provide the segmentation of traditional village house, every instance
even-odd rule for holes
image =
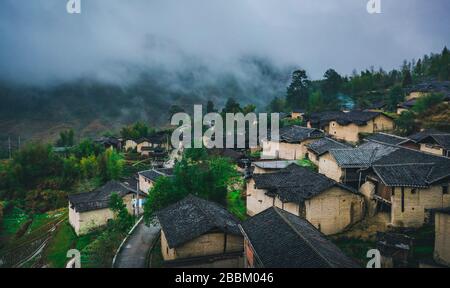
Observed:
[[[119,151],[122,149],[122,143],[121,139],[115,137],[109,136],[111,137],[102,137],[96,140],[95,139],[95,143],[99,144],[105,147],[106,149],[113,148]]]
[[[405,101],[397,106],[397,114],[401,114],[402,112],[407,111],[414,107],[417,100],[422,97],[429,95],[433,93],[439,93],[443,95],[444,101],[448,102],[450,99],[450,81],[428,81],[416,85],[406,91],[407,95]]]
[[[450,159],[406,148],[397,147],[396,149],[377,160],[372,163],[371,167],[366,170],[365,183],[361,186],[360,190],[365,196],[369,215],[373,215],[376,213],[387,213],[389,216],[389,225],[400,227],[419,227],[429,220],[429,213],[431,209],[450,207],[450,197],[448,188],[450,180]]]
[[[110,181],[103,186],[91,192],[69,195],[69,222],[74,229],[77,235],[83,235],[98,227],[106,225],[109,220],[114,218],[114,214],[109,208],[109,201],[112,194],[115,193],[122,197],[127,209],[130,214],[134,213],[134,200],[136,196],[136,186],[133,187],[131,183],[123,183],[116,181]]]
[[[334,180],[348,185],[358,189],[364,179],[360,169],[368,168],[373,162],[396,149],[395,147],[386,146],[373,142],[367,142],[357,148],[335,149],[328,150],[330,151],[319,157],[319,173],[323,174],[328,177]]]
[[[435,261],[439,263],[450,267],[450,207],[445,209],[439,209],[435,211],[435,244],[434,257]]]
[[[330,151],[332,149],[339,149],[350,148],[350,146],[327,137],[325,137],[317,140],[307,145],[308,153],[308,158],[317,166],[319,166],[320,157],[324,155]]]
[[[161,249],[163,258],[165,261],[164,266],[169,267],[194,267],[239,268],[243,266],[243,238],[239,228],[240,222],[224,208],[217,204],[193,196],[188,197],[168,207],[157,213],[157,217],[161,225]]]
[[[336,234],[362,219],[364,212],[364,199],[357,191],[315,172],[295,164],[292,164],[286,168],[274,173],[258,174],[254,174],[247,184],[247,214],[251,216],[255,215],[270,207],[274,206],[294,214],[309,221],[324,234]]]
[[[148,138],[141,138],[137,140],[136,141],[137,145],[136,146],[136,152],[142,155],[144,147],[145,148],[151,148],[152,146],[152,144]]]
[[[248,219],[242,224],[241,229],[244,239],[245,268],[358,268],[357,264],[347,256],[335,245],[330,241],[319,231],[307,221],[295,215],[275,207],[271,207],[255,216]]]
[[[327,111],[323,112],[317,112],[311,113],[307,119],[307,127],[310,128],[314,128],[319,129],[325,131],[325,133],[329,133],[329,123],[339,117],[341,117],[344,112],[340,111]]]
[[[279,139],[272,139],[263,141],[263,153],[262,158],[271,158],[287,160],[297,160],[305,158],[307,155],[307,145],[316,139],[324,137],[324,133],[318,129],[308,128],[294,125],[292,126],[284,127],[279,130]]]
[[[305,115],[306,111],[302,109],[294,109],[291,113],[290,118],[293,119],[298,119],[303,120]]]
[[[414,106],[417,100],[418,99],[412,99],[405,101],[397,105],[397,110],[396,110],[398,115],[401,115],[403,112],[411,110]]]
[[[359,142],[361,133],[371,133],[387,131],[392,131],[394,128],[394,122],[392,118],[381,112],[373,112],[351,111],[330,122],[328,134],[337,139],[353,143]]]
[[[136,149],[137,145],[138,145],[136,140],[134,139],[127,139],[125,140],[124,149],[126,151],[131,151]]]
[[[150,189],[152,189],[156,181],[161,177],[172,177],[173,173],[173,169],[169,168],[154,168],[152,169],[138,172],[139,186],[139,188],[140,192],[144,193],[148,196]]]
[[[395,127],[394,121],[392,118],[381,112],[361,111],[355,111],[345,112],[337,111],[335,112],[331,112],[313,113],[310,117],[308,123],[308,127],[315,127],[323,130],[332,137],[336,139],[352,143],[357,143],[360,139],[360,133],[373,133],[393,130]]]
[[[446,133],[442,132],[432,129],[428,130],[425,130],[409,136],[409,139],[418,145],[421,151],[429,153],[446,157],[450,157],[450,133]]]
[[[441,93],[444,95],[444,99],[449,99],[450,97],[450,81],[426,81],[428,82],[423,82],[414,86],[407,91],[406,101],[407,100],[409,100],[418,99],[425,96],[429,95],[433,93]]]

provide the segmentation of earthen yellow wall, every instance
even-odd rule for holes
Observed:
[[[274,204],[274,199],[265,195],[265,190],[261,190],[254,188],[255,181],[252,179],[248,181],[246,193],[247,197],[246,205],[247,207],[247,213],[249,216],[253,216],[273,206]]]
[[[450,266],[450,215],[441,213],[436,213],[435,220],[435,244],[434,257],[436,261],[445,265]]]
[[[136,148],[137,147],[137,143],[135,141],[131,140],[126,140],[125,145],[125,151],[132,150]]]
[[[402,195],[400,187],[396,187],[394,194],[391,198],[392,207],[391,208],[391,221],[394,226],[405,227],[419,227],[423,225],[425,220],[425,209],[440,208],[450,207],[450,194],[443,195],[442,190],[442,186],[433,186],[427,189],[416,189],[416,193],[414,195],[411,188],[404,188],[404,210],[402,213],[401,204],[401,199]]]
[[[326,153],[319,158],[319,166],[318,164],[319,169],[318,171],[319,173],[324,175],[331,179],[341,183],[344,175],[343,169],[340,168],[331,153]]]
[[[441,147],[435,146],[430,145],[422,143],[421,145],[420,143],[420,151],[427,152],[425,153],[430,153],[436,155],[442,156],[444,155],[444,151]]]
[[[225,233],[213,233],[205,234],[179,247],[170,249],[167,242],[164,232],[162,230],[161,235],[161,248],[164,260],[171,260],[195,257],[211,255],[216,255],[226,253],[243,251],[243,237],[234,235],[226,235],[227,239],[226,244],[226,249],[224,252],[225,238]]]
[[[278,143],[273,141],[263,142],[263,148],[264,146],[263,155],[265,159],[270,157],[285,160],[296,160],[303,159],[308,151],[306,145],[318,139],[309,139],[311,140],[306,140],[300,143],[292,144],[294,143],[286,143],[282,142]]]
[[[153,188],[153,182],[150,180],[146,178],[141,175],[139,175],[139,189],[144,192],[148,194],[151,188]]]
[[[277,207],[298,216],[305,215],[306,219],[313,224],[316,228],[320,228],[323,233],[328,235],[341,232],[348,226],[361,220],[364,214],[364,200],[362,196],[351,193],[339,187],[334,187],[323,193],[305,202],[305,211],[301,211],[301,209],[297,203],[282,203],[278,197],[274,198],[265,195],[265,190],[254,189],[252,183],[255,181],[251,180],[247,187],[247,214],[253,216],[273,206]]]
[[[364,217],[364,200],[362,196],[354,194],[337,187],[333,187],[328,191],[317,196],[305,202],[306,214],[306,219],[318,229],[326,235],[330,235],[342,232],[346,227],[359,221]]]
[[[146,141],[143,142],[138,144],[137,143],[136,150],[138,153],[142,153],[142,148],[145,147],[152,147],[150,142]]]
[[[329,134],[337,139],[342,140],[353,143],[359,142],[359,133],[372,133],[384,131],[390,131],[394,129],[394,121],[388,117],[384,115],[380,115],[367,122],[367,125],[359,126],[351,122],[349,125],[341,125],[334,121],[329,122]]]
[[[406,100],[408,101],[414,99],[420,98],[430,93],[420,92],[411,92],[410,94],[406,96]]]
[[[77,235],[81,235],[89,233],[93,229],[106,225],[108,220],[114,218],[113,212],[108,208],[89,211],[80,213],[71,208],[71,204],[69,202],[69,222],[74,229]],[[123,197],[124,204],[125,204],[129,213],[133,215],[133,207],[132,201],[133,195],[129,194]]]

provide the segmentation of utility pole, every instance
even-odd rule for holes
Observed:
[[[136,207],[135,208],[136,212],[136,216],[139,217],[139,203],[140,205],[139,200],[139,175],[137,181],[136,193],[137,197],[136,198],[136,205],[135,203]]]

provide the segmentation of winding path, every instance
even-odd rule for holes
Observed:
[[[129,236],[123,245],[118,254],[113,268],[147,268],[146,261],[146,257],[148,252],[152,245],[155,238],[159,236],[160,228],[158,225],[154,225],[146,226],[142,220]]]

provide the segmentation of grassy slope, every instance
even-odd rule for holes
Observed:
[[[76,249],[81,251],[97,237],[99,234],[94,232],[86,235],[77,236],[68,221],[66,221],[60,225],[54,236],[49,243],[44,253],[44,261],[49,267],[56,268],[64,268],[68,260],[67,256],[67,252],[71,249]]]

